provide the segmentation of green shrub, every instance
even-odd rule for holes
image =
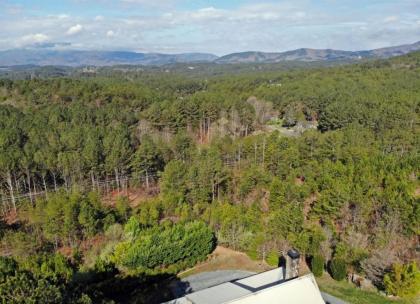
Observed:
[[[321,277],[323,273],[324,267],[324,258],[320,255],[316,254],[318,255],[313,256],[311,260],[311,269],[313,273],[316,277]]]
[[[278,252],[273,250],[274,251],[270,251],[267,256],[266,259],[267,264],[269,264],[271,266],[275,266],[276,268],[279,264],[279,256]]]
[[[18,266],[15,260],[11,258],[7,257],[1,257],[0,255],[0,282],[3,282],[8,275],[12,275],[18,268]]]
[[[26,266],[33,266],[33,269],[21,269],[14,259],[6,258],[0,258],[0,303],[20,304],[21,303],[64,303],[64,296],[62,292],[65,288],[63,284],[67,273],[64,256],[56,255],[49,256],[44,255],[37,257],[32,261],[28,261]]]
[[[385,287],[387,293],[409,299],[414,298],[420,294],[420,273],[415,262],[413,262],[407,265],[394,264],[391,272],[385,275],[384,279],[384,283]]]
[[[35,279],[45,279],[55,284],[59,284],[63,283],[70,282],[73,276],[73,269],[70,264],[68,260],[62,255],[58,253],[54,254],[48,254],[44,253],[42,254],[34,255],[29,258],[25,261],[20,264],[21,270],[25,270],[31,272]]]
[[[177,224],[170,227],[158,227],[143,230],[133,233],[132,231],[137,229],[135,218],[132,217],[126,225],[125,229],[127,241],[120,243],[116,246],[112,260],[119,266],[125,267],[132,270],[151,270],[155,269],[166,268],[174,264],[179,264],[189,267],[200,261],[204,260],[210,252],[214,249],[215,243],[214,234],[207,225],[202,222],[192,222],[185,224]]]
[[[119,198],[118,196],[116,203],[115,208],[120,221],[122,222],[126,222],[128,220],[130,213],[131,209],[129,204],[129,200],[128,197],[124,196],[120,196]]]
[[[347,272],[347,268],[346,264],[344,260],[340,258],[335,258],[331,261],[330,266],[330,268],[331,274],[334,279],[338,281],[345,279]]]
[[[249,250],[246,253],[251,259],[256,261],[259,258],[257,250],[253,249]]]

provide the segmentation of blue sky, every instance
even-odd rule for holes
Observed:
[[[0,49],[28,48],[118,50],[173,53],[188,52],[210,52],[219,55],[234,52],[253,50],[268,51],[284,51],[302,47],[353,50],[370,49],[420,41],[420,0],[314,0],[282,0],[278,1],[222,0],[57,0],[0,0]]]

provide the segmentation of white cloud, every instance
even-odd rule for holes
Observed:
[[[62,48],[77,49],[135,50],[154,52],[186,52],[190,51],[211,52],[221,55],[231,52],[251,50],[272,51],[283,51],[302,47],[342,49],[346,50],[363,49],[414,42],[420,36],[420,7],[406,7],[401,3],[389,5],[381,10],[376,6],[359,9],[347,0],[340,1],[323,10],[307,0],[258,1],[249,1],[245,4],[231,8],[224,8],[215,5],[211,6],[211,1],[199,1],[197,9],[186,9],[172,4],[187,0],[78,0],[74,2],[99,1],[115,9],[114,13],[94,16],[90,10],[85,14],[58,15],[43,14],[38,11],[34,14],[24,12],[18,16],[6,13],[6,18],[0,18],[0,49],[8,49],[38,43],[65,41],[72,43]],[[0,15],[5,11],[0,7]],[[200,3],[208,3],[200,7]]]
[[[21,45],[28,45],[45,42],[49,40],[49,37],[46,35],[42,33],[37,33],[35,34],[31,34],[21,37],[20,42]]]
[[[116,35],[114,31],[113,30],[109,30],[106,32],[106,36],[110,38],[115,36]]]
[[[194,11],[187,13],[187,18],[192,18],[198,20],[204,21],[208,20],[221,18],[225,18],[228,16],[228,12],[224,10],[213,8],[215,7],[206,7],[208,8],[203,8],[196,11]],[[172,17],[177,18],[177,14]]]
[[[79,33],[83,30],[83,26],[79,24],[75,24],[77,25],[72,26],[67,30],[66,34],[69,35],[75,35]]]

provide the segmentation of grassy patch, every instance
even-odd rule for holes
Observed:
[[[220,270],[241,270],[253,272],[257,273],[265,271],[271,269],[272,267],[260,261],[255,261],[248,257],[246,254],[236,251],[220,246],[218,246],[214,252],[210,255],[207,261],[198,264],[194,267],[178,274],[178,278],[184,278],[190,275],[205,272]]]
[[[321,278],[316,279],[320,289],[325,292],[326,292],[343,300],[353,304],[415,304],[415,301],[397,300],[391,299],[384,297],[373,291],[371,292],[358,289],[354,285],[344,281],[339,282],[332,279],[328,274],[324,274]]]
[[[270,119],[267,123],[267,125],[277,126],[281,127],[283,124],[283,119],[277,118],[274,118]]]

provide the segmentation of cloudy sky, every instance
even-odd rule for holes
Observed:
[[[255,1],[239,0],[63,0],[0,0],[0,49],[27,48],[82,49],[107,50],[126,50],[142,52],[162,52],[169,53],[192,52],[209,52],[219,55],[235,52],[251,50],[268,51],[284,51],[302,47],[353,50],[370,49],[420,41],[420,0],[280,0],[276,1],[264,0]]]

